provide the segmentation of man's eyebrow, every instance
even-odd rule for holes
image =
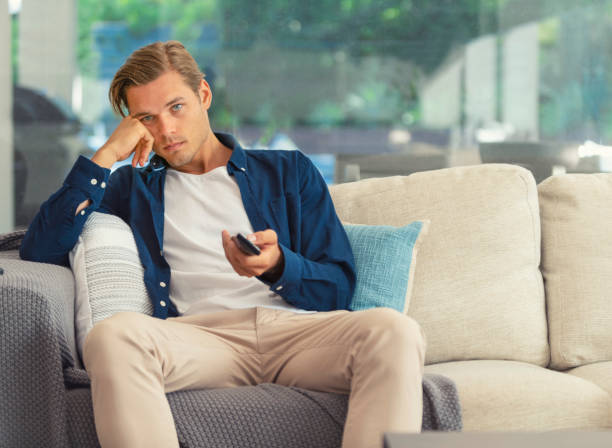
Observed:
[[[184,97],[178,97],[174,98],[165,104],[164,107],[167,107],[178,102],[183,101],[184,101]],[[151,115],[153,115],[149,112],[139,112],[139,113],[132,115],[132,117],[137,119],[144,116]]]

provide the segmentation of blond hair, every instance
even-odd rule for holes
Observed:
[[[164,73],[170,71],[175,71],[179,73],[187,85],[198,95],[200,83],[204,75],[191,55],[179,41],[169,41],[167,42],[156,42],[143,47],[133,52],[117,72],[112,80],[109,90],[109,100],[114,111],[124,117],[128,108],[126,96],[126,92],[129,87],[144,85],[155,80]]]

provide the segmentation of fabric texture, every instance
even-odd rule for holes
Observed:
[[[612,361],[606,361],[604,362],[598,362],[578,367],[567,371],[568,374],[573,375],[591,382],[597,385],[601,388],[609,393],[612,398]]]
[[[188,448],[212,447],[225,448],[241,448],[245,447],[262,448],[274,447],[309,448],[336,448],[340,446],[348,402],[347,395],[317,392],[294,387],[288,387],[267,383],[256,386],[222,389],[184,391],[169,393],[167,397],[175,419],[179,441]],[[423,431],[458,431],[462,430],[461,411],[456,390],[452,382],[442,375],[426,375],[423,379]],[[82,448],[99,447],[94,424],[90,388],[80,388],[68,389],[66,397],[68,424],[71,446]]]
[[[63,267],[44,265],[17,260],[10,252],[0,252],[0,267],[3,272],[0,277],[0,387],[0,447],[28,447],[39,446],[62,447],[69,446],[66,428],[66,402],[61,368],[74,366],[73,355],[77,354],[70,348],[74,343],[73,330],[73,301],[65,299],[74,295],[72,275],[69,269]]]
[[[253,230],[243,204],[240,191],[234,177],[230,176],[225,165],[203,174],[190,174],[171,169],[167,172],[164,190],[164,219],[163,238],[164,256],[171,269],[170,297],[182,316],[258,306],[289,309],[296,312],[304,311],[290,304],[257,278],[238,275],[226,257],[221,236],[223,229],[234,235],[238,234],[249,235]]]
[[[551,367],[561,370],[599,361],[612,360],[612,233],[609,226],[612,221],[612,174],[571,174],[550,177],[538,186],[542,227],[542,271],[545,281],[551,352]]]
[[[325,313],[297,314],[290,311],[258,307],[174,318],[163,320],[137,313],[122,313],[96,325],[88,337],[83,359],[92,382],[92,394],[97,425],[101,428],[115,428],[130,420],[130,427],[120,431],[98,431],[102,446],[130,446],[138,443],[148,446],[175,446],[178,442],[173,419],[165,394],[199,388],[217,389],[265,383],[306,388],[318,391],[349,394],[350,403],[346,418],[343,445],[352,448],[371,448],[381,442],[384,431],[415,432],[421,428],[422,410],[422,375],[425,346],[420,327],[408,316],[386,307],[353,312],[342,310]]]
[[[444,363],[426,366],[425,371],[427,375],[438,374],[451,379],[456,384],[461,404],[463,431],[525,431],[587,429],[595,430],[612,427],[612,417],[609,410],[612,403],[612,397],[594,383],[563,373],[533,365],[514,361],[481,360],[483,361],[464,361]]]
[[[410,299],[419,244],[428,229],[429,221],[416,221],[401,227],[357,225],[344,223],[345,230],[349,239],[355,260],[357,279],[355,290],[350,306],[351,310],[363,310],[375,307],[389,307],[405,314]]]
[[[94,325],[118,312],[131,311],[151,315],[154,311],[143,280],[144,272],[131,229],[121,218],[104,213],[94,212],[89,215],[77,242],[70,254],[70,264],[74,274],[76,290],[75,317],[77,345],[81,357],[85,338]]]
[[[18,249],[24,236],[25,236],[26,230],[17,230],[13,232],[1,235],[0,240],[0,251],[7,251],[14,250]]]
[[[271,290],[296,307],[312,311],[325,311],[348,308],[355,284],[354,262],[347,236],[336,214],[324,179],[309,158],[299,151],[244,150],[231,135],[216,133],[221,143],[233,151],[226,167],[238,184],[245,209],[254,230],[259,231],[270,228],[276,231],[280,248],[284,256],[284,271],[273,284],[263,277],[259,277]],[[110,177],[110,170],[101,167],[85,157],[79,156],[62,187],[45,202],[31,224],[20,248],[22,259],[69,266],[68,254],[73,248],[90,213],[98,211],[120,216],[133,230],[141,261],[145,269],[144,280],[154,307],[154,316],[160,318],[179,315],[169,296],[170,268],[163,255],[164,189],[166,166],[164,160],[155,155],[146,167],[137,170],[128,165],[120,167]],[[75,216],[75,210],[87,198],[93,203]]]
[[[540,226],[536,183],[530,172],[518,166],[499,164],[485,164],[417,173],[409,175],[365,180],[329,187],[341,221],[360,224],[402,226],[421,219],[429,219],[432,223],[420,247],[415,272],[414,286],[408,307],[408,314],[421,325],[427,337],[427,364],[456,360],[483,359],[506,359],[528,362],[543,366],[548,365],[549,353],[543,283],[540,271]]]

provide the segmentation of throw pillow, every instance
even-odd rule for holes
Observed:
[[[351,310],[361,310],[377,307],[389,307],[403,313],[407,312],[407,304],[409,303],[414,275],[416,255],[422,237],[427,232],[429,221],[416,221],[402,227],[398,227],[383,225],[370,225],[344,224],[354,255],[356,268],[357,280],[355,291],[350,306]]]
[[[152,315],[153,308],[144,283],[144,270],[140,261],[135,241],[131,229],[123,220],[116,216],[97,212],[93,212],[88,218],[78,240],[69,257],[76,284],[76,301],[75,305],[77,346],[81,357],[86,336],[96,323],[119,312],[130,311]]]

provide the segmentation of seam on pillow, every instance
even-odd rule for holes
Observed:
[[[547,302],[543,276],[541,272],[540,267],[542,260],[541,252],[542,246],[542,223],[540,211],[539,194],[536,183],[535,188],[535,197],[539,220],[539,245],[535,243],[536,229],[535,219],[529,199],[529,184],[527,178],[527,174],[519,171],[518,174],[523,183],[525,190],[525,200],[531,219],[532,240],[534,241],[533,251],[534,261],[537,260],[539,254],[539,261],[536,265],[536,268],[533,272],[532,277],[535,284],[543,299],[544,305],[544,316],[546,332],[546,342],[547,360],[543,365],[549,365],[551,361],[551,355],[550,332],[548,320]],[[529,174],[529,179],[533,181],[533,176]]]
[[[424,237],[428,234],[431,223],[431,220],[427,219],[420,219],[415,220],[421,222],[421,228],[418,236],[413,246],[408,279],[406,293],[404,302],[403,313],[405,316],[408,312],[414,286],[414,281],[417,267],[416,258]]]
[[[84,342],[87,335],[93,327],[93,314],[91,309],[89,287],[89,281],[86,268],[85,257],[86,249],[84,248],[85,242],[81,235],[80,235],[75,246],[70,253],[72,256],[71,263],[71,269],[75,278],[74,317],[75,332],[77,348],[77,351],[82,360],[83,356]],[[84,306],[87,310],[86,316],[89,329],[83,339],[83,345],[78,335],[81,322],[80,318],[85,313],[81,312]],[[76,280],[77,275],[85,278],[86,287],[84,289],[82,283]],[[81,293],[85,294],[85,301],[81,300],[77,300]],[[80,263],[75,264],[73,259],[77,258],[77,253]],[[76,272],[74,267],[78,265]]]
[[[562,336],[565,332],[565,297],[558,288],[560,285],[557,280],[554,287],[550,287],[551,293],[547,294],[545,289],[546,315],[547,318],[548,338],[551,351],[549,365],[554,367],[555,370],[566,368],[557,364],[564,362],[570,365],[570,361],[566,356],[562,348]],[[558,297],[559,313],[561,317],[561,321],[558,325],[556,340],[552,341],[552,333],[551,329],[553,326],[548,302],[550,296]],[[549,219],[553,228],[557,221],[558,212],[560,201],[558,188],[550,188],[550,194],[547,194],[550,198],[551,205],[550,210]],[[551,245],[551,252],[557,252],[558,246],[558,233],[549,231]],[[550,185],[552,182],[548,182]]]
[[[560,333],[557,338],[558,351],[559,357],[567,364],[561,368],[575,367],[570,358],[567,357],[565,352],[563,349],[563,345],[562,341],[566,332],[566,296],[560,289],[555,291],[556,296],[560,298],[560,310],[561,312]],[[561,201],[558,188],[556,188],[553,195],[554,201],[554,220],[557,221],[559,213],[559,209]],[[554,252],[558,253],[558,233],[554,231]],[[560,288],[560,282],[556,281],[555,289]]]

